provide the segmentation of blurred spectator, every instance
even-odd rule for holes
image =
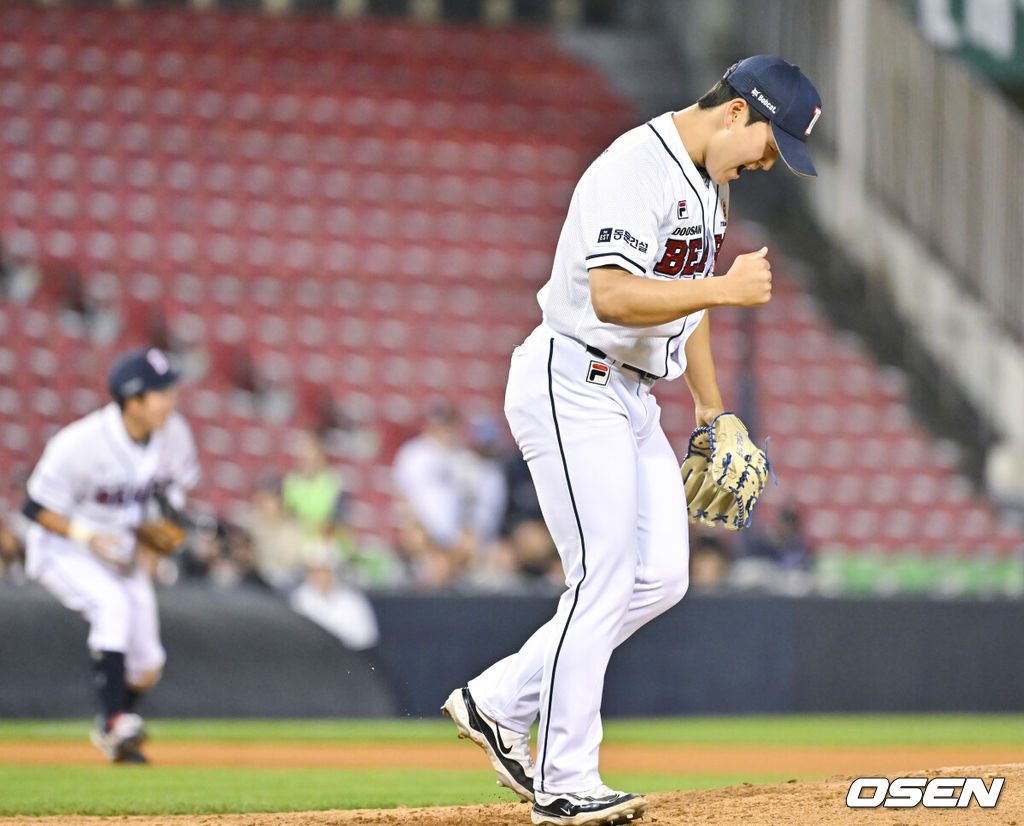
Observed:
[[[210,516],[199,519],[196,528],[190,534],[186,545],[177,557],[178,574],[182,579],[205,579],[209,577],[220,556],[221,533],[218,521]]]
[[[465,468],[463,478],[464,488],[472,493],[469,521],[471,529],[481,544],[492,542],[498,537],[506,511],[508,491],[502,460],[502,447],[498,422],[493,417],[481,417],[470,423],[470,452],[465,458]]]
[[[181,349],[172,334],[165,311],[162,307],[156,307],[146,314],[142,321],[145,339],[148,344],[176,357],[180,357]]]
[[[331,454],[355,463],[371,463],[378,456],[381,446],[381,439],[375,415],[370,408],[373,403],[369,396],[357,393],[350,393],[338,404],[331,395],[326,402],[320,397],[320,426],[324,428],[321,435]],[[329,405],[326,413],[322,408]]]
[[[256,366],[248,349],[231,346],[218,348],[217,358],[219,365],[226,374],[226,378],[232,387],[244,394],[260,397],[266,390],[264,378]]]
[[[508,495],[502,531],[506,545],[511,555],[511,569],[527,585],[557,589],[563,587],[564,576],[559,556],[543,518],[533,481],[528,465],[516,449],[505,462],[504,471]]]
[[[472,558],[476,540],[471,518],[472,504],[464,485],[468,479],[464,450],[460,444],[460,416],[448,402],[432,405],[428,411],[422,432],[401,446],[394,459],[393,480],[399,529],[398,549],[408,565],[413,585],[427,588],[451,585],[466,569]]]
[[[506,542],[512,553],[513,571],[518,578],[520,583],[530,590],[555,593],[564,590],[564,573],[559,555],[545,523],[541,521],[525,521],[520,523],[507,538]]]
[[[229,585],[238,584],[263,588],[269,587],[257,568],[255,550],[252,536],[245,528],[227,522],[224,526],[224,541],[222,547],[222,564],[224,571],[222,583]]]
[[[306,541],[306,532],[300,522],[285,511],[280,479],[274,477],[265,477],[258,482],[252,501],[252,506],[245,527],[252,539],[256,568],[264,581],[277,590],[288,592],[302,583],[304,576],[304,545]]]
[[[0,297],[6,298],[9,294],[13,276],[13,262],[8,260],[8,251],[0,243]]]
[[[345,531],[345,518],[348,502],[341,475],[329,467],[325,450],[317,434],[311,431],[304,431],[300,435],[295,448],[297,466],[285,475],[282,486],[283,503],[286,511],[297,519],[309,533],[325,539],[340,538],[340,534]]]
[[[206,323],[195,313],[181,313],[171,321],[166,314],[165,306],[156,301],[141,301],[128,297],[126,305],[126,323],[144,340],[173,355],[175,361],[180,367],[183,377],[199,383],[212,369],[212,355],[208,346]]]
[[[35,293],[40,284],[41,276],[37,266],[18,257],[5,246],[0,243],[0,298],[21,304],[27,303]]]
[[[743,536],[742,552],[745,557],[768,560],[785,570],[807,570],[811,565],[811,550],[809,544],[802,531],[798,512],[792,505],[780,510],[774,522],[765,529],[759,527],[755,524]]]
[[[121,285],[119,279],[111,273],[94,273],[88,281],[88,294],[93,312],[93,319],[90,331],[93,343],[100,346],[112,345],[121,334],[124,328],[124,321],[121,297]]]
[[[393,584],[400,574],[399,567],[392,550],[382,547],[360,547],[348,520],[352,503],[341,473],[329,467],[324,443],[314,431],[302,432],[296,449],[298,465],[283,478],[282,493],[285,514],[297,520],[304,532],[303,548],[325,544],[333,549],[338,561],[344,564],[352,579],[368,586]]]
[[[25,560],[25,546],[26,538],[31,522],[21,511],[20,507],[14,507],[9,503],[23,501],[29,472],[21,467],[12,474],[13,480],[12,496],[10,500],[0,499],[0,580],[5,578],[18,584],[23,584],[26,580],[24,564]]]
[[[299,410],[305,422],[310,425],[309,429],[317,435],[322,442],[326,443],[333,431],[345,432],[356,426],[343,409],[338,405],[331,390],[320,382],[301,377],[296,383],[296,392]]]
[[[560,559],[541,516],[529,471],[517,450],[508,449],[501,438],[503,429],[493,417],[483,417],[472,422],[469,431],[471,450],[464,455],[463,486],[468,498],[469,525],[476,542],[465,584],[477,589],[502,590],[517,586],[530,590],[553,591],[564,587]]]
[[[517,449],[507,459],[504,469],[508,494],[504,528],[507,533],[523,522],[543,521],[543,516],[528,465]]]
[[[24,526],[20,524],[20,519],[25,519],[19,512],[13,511],[7,514],[0,514],[0,579],[6,579],[21,584],[25,581],[24,568],[25,549],[24,542]]]
[[[1024,514],[1024,447],[1009,440],[1005,440],[995,444],[988,450],[985,461],[984,478],[986,490],[999,506]]]
[[[208,580],[219,587],[230,587],[242,585],[264,588],[270,587],[261,575],[256,564],[256,556],[251,535],[245,528],[219,519],[209,519],[192,533],[189,544],[180,555],[179,570],[182,576]]]
[[[329,467],[323,443],[315,432],[303,431],[295,447],[297,466],[285,475],[282,486],[282,499],[285,512],[298,521],[308,538],[321,540],[334,547],[340,559],[354,554],[354,542],[352,534],[346,523],[349,501],[340,473]]]
[[[393,471],[397,510],[400,523],[399,548],[410,569],[413,583],[423,588],[459,585],[476,589],[500,590],[518,584],[551,588],[561,587],[563,577],[557,552],[541,516],[529,471],[520,457],[510,460],[503,427],[495,417],[481,416],[468,423],[466,445],[462,440],[460,416],[450,404],[440,403],[429,408],[422,432],[398,448]]]
[[[814,586],[811,549],[801,530],[799,516],[794,507],[790,506],[780,510],[771,524],[762,528],[755,518],[753,526],[739,535],[737,551],[729,576],[730,587],[741,590],[751,590],[795,596],[800,596],[810,592]]]
[[[52,279],[57,283],[60,326],[66,334],[79,338],[88,338],[98,345],[112,342],[122,326],[116,310],[116,301],[111,301],[109,280],[99,275],[88,285],[76,264],[69,262],[64,262],[53,266],[47,271],[46,278]]]
[[[85,322],[91,314],[92,309],[87,296],[83,279],[76,266],[69,262],[56,267],[48,276],[59,279],[60,299],[60,306],[62,311],[78,316]]]
[[[328,631],[346,647],[353,650],[366,650],[377,645],[379,638],[378,623],[372,606],[365,594],[343,581],[339,574],[338,560],[332,549],[323,545],[311,547],[307,555],[304,582],[290,595],[289,602],[293,609]]]
[[[257,364],[248,346],[235,341],[216,340],[210,343],[208,352],[211,372],[220,380],[226,381],[231,388],[231,403],[238,410],[269,422],[285,422],[291,417],[295,409],[295,397],[288,388],[285,376],[274,374],[265,367]],[[231,336],[239,335],[240,328],[232,328],[226,324]]]
[[[730,562],[727,550],[719,537],[711,532],[704,533],[694,529],[691,534],[689,567],[691,587],[697,590],[712,590],[724,584],[728,578]]]

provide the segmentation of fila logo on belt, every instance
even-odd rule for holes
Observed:
[[[610,368],[606,365],[598,361],[591,360],[589,366],[587,378],[587,382],[599,385],[607,385],[610,373]]]

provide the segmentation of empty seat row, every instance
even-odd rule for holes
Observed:
[[[593,74],[573,64],[544,33],[193,13],[0,6],[0,232],[6,249],[39,263],[45,276],[29,305],[0,305],[0,466],[34,462],[46,438],[64,422],[105,402],[102,376],[116,351],[158,334],[178,349],[188,372],[180,407],[193,424],[207,470],[199,495],[218,509],[241,510],[261,473],[290,465],[289,440],[332,404],[371,434],[335,458],[346,463],[362,535],[388,537],[393,526],[387,464],[401,440],[414,433],[426,406],[441,394],[456,399],[464,414],[500,416],[511,350],[539,320],[535,291],[545,280],[571,188],[586,164],[635,117]],[[779,261],[773,303],[758,311],[715,311],[715,364],[730,407],[743,397],[742,381],[754,383],[754,435],[769,434],[780,486],[766,491],[763,515],[788,502],[805,511],[808,532],[816,544],[930,550],[1019,547],[1021,530],[1000,521],[956,469],[956,451],[928,437],[913,422],[901,373],[875,366],[861,343],[832,329],[795,274]],[[85,304],[115,325],[114,339],[102,339],[61,310],[64,276],[80,270]],[[684,452],[694,413],[683,388],[664,386],[662,424],[679,453]],[[741,224],[732,228],[719,270],[737,253],[761,245]]]

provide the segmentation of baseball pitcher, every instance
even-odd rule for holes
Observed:
[[[626,822],[645,813],[644,796],[612,790],[603,784],[598,769],[602,730],[600,710],[606,667],[613,649],[684,596],[688,583],[687,514],[693,520],[734,529],[745,527],[764,484],[768,464],[737,417],[725,412],[713,365],[708,309],[718,306],[756,307],[771,300],[771,274],[766,247],[738,256],[723,277],[713,277],[728,218],[729,183],[748,170],[769,170],[780,156],[797,175],[816,175],[805,144],[821,112],[820,96],[799,68],[773,56],[754,56],[738,63],[696,103],[680,111],[666,113],[622,135],[589,166],[574,191],[555,254],[551,278],[538,294],[544,320],[512,355],[504,412],[531,472],[546,522],[562,559],[567,586],[555,614],[518,650],[452,693],[443,707],[460,732],[484,748],[502,783],[532,803],[533,824],[598,824]],[[683,471],[663,432],[654,386],[684,376],[695,403],[697,426]],[[531,754],[528,731],[539,716],[536,763]]]

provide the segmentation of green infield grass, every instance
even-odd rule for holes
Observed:
[[[496,786],[490,770],[332,769],[133,767],[0,764],[0,815],[80,814],[85,815],[261,812],[489,803],[515,800],[513,794]],[[605,722],[605,742],[672,745],[867,747],[932,746],[1015,746],[1024,741],[1024,715],[810,715],[802,716],[712,717]],[[152,720],[147,724],[155,740],[170,742],[321,743],[432,743],[453,741],[451,725],[443,720],[348,721],[344,720]],[[605,778],[611,785],[657,792],[787,780],[790,775],[649,774],[609,773]],[[0,741],[81,741],[88,735],[89,721],[0,721]]]
[[[19,767],[0,767],[0,815],[80,814],[85,815],[147,814],[191,814],[294,811],[499,803],[516,801],[512,793],[497,786],[492,771],[424,770],[283,769],[73,766]],[[607,781],[626,787],[655,791],[718,787],[740,782],[736,777],[715,775],[671,776],[621,773],[608,776]],[[745,782],[783,781],[783,776],[742,777]]]
[[[830,747],[935,745],[950,746],[985,745],[1016,745],[1024,742],[1024,715],[1004,714],[848,714],[810,715],[767,715],[641,719],[637,720],[609,719],[604,720],[605,742],[646,744],[801,745]],[[154,738],[170,741],[348,743],[420,743],[451,742],[454,733],[450,722],[439,719],[334,720],[147,720],[147,728]],[[29,740],[77,741],[86,736],[91,722],[84,720],[0,720],[0,741]]]

